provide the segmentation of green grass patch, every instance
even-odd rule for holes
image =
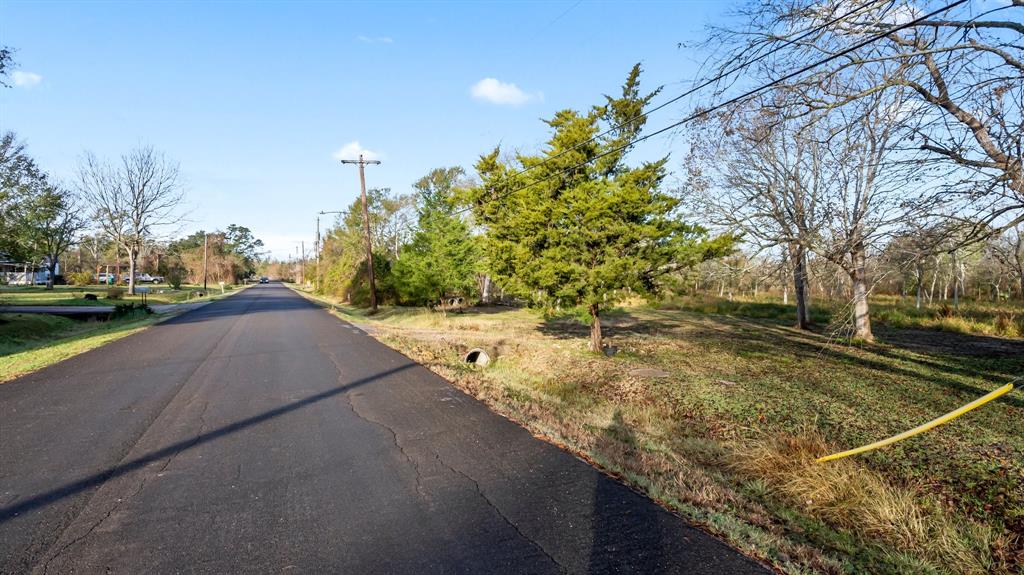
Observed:
[[[142,330],[161,319],[156,316],[143,314],[109,321],[82,321],[41,314],[6,314],[0,314],[0,383],[5,382]]]

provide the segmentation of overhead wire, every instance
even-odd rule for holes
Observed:
[[[903,23],[894,26],[819,60],[807,65],[706,109],[700,109],[671,124],[621,145],[612,148],[585,160],[564,168],[518,188],[493,196],[475,204],[453,212],[453,215],[463,213],[530,188],[577,169],[607,156],[621,152],[649,139],[665,133],[721,109],[732,105],[798,76],[869,45],[892,34],[915,26],[921,22],[950,10],[968,2],[970,0],[956,0],[942,7]],[[512,179],[528,171],[522,170],[508,175]],[[571,148],[545,160],[549,161],[572,150]],[[593,140],[588,140],[576,146],[588,143]],[[543,162],[531,167],[539,167]],[[648,113],[658,110],[656,107]]]

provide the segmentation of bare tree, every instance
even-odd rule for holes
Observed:
[[[1024,226],[1018,226],[1004,232],[1002,237],[992,243],[990,247],[990,252],[993,258],[999,262],[1004,268],[1012,272],[1018,285],[1019,297],[1024,300]]]
[[[129,294],[135,294],[135,273],[138,257],[145,243],[155,237],[158,231],[177,222],[176,211],[183,199],[182,185],[179,176],[178,165],[150,147],[143,147],[124,154],[117,163],[102,162],[90,153],[85,156],[78,169],[78,182],[82,195],[95,208],[95,218],[102,231],[127,253],[129,261]]]
[[[898,161],[896,148],[898,120],[905,112],[901,94],[879,93],[859,100],[855,105],[836,111],[820,119],[814,129],[829,139],[821,144],[828,150],[830,161],[819,164],[825,171],[820,177],[828,183],[822,187],[823,193],[824,234],[815,243],[812,249],[844,271],[849,279],[854,337],[868,341],[873,340],[868,297],[874,286],[868,272],[869,252],[880,252],[893,233],[917,215],[914,203],[906,201],[914,191],[913,167]]]
[[[821,199],[827,182],[822,179],[821,162],[827,161],[824,147],[792,123],[786,123],[760,105],[752,104],[709,119],[693,136],[688,164],[691,187],[697,191],[693,207],[708,215],[714,224],[743,234],[745,239],[766,250],[779,246],[786,250],[793,274],[794,297],[797,307],[797,328],[806,329],[811,322],[808,307],[807,255],[823,225]]]
[[[882,38],[834,60],[787,84],[785,88],[801,96],[787,101],[787,115],[817,114],[841,109],[882,92],[899,93],[910,111],[901,118],[900,132],[907,152],[914,152],[922,169],[930,167],[938,185],[920,200],[930,208],[946,205],[945,214],[970,227],[965,241],[978,240],[1024,221],[1024,10],[1024,0],[1008,0],[1005,4],[992,6],[971,2],[946,10],[940,1],[876,0],[858,4],[849,0],[771,0],[749,5],[740,12],[741,26],[714,30],[712,42],[731,47],[720,69],[730,69],[774,49],[772,58],[760,66],[760,76],[772,76],[836,54],[875,34]],[[910,28],[896,29],[913,21]]]

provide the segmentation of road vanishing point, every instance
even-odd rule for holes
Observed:
[[[0,386],[0,571],[7,573],[616,573],[764,574],[767,569],[567,452],[538,439],[420,365],[279,284],[257,286]]]

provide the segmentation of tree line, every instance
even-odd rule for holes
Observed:
[[[209,233],[201,231],[173,240],[181,220],[184,196],[176,164],[150,147],[136,148],[114,161],[104,161],[88,153],[82,158],[73,182],[59,182],[45,172],[29,154],[25,145],[10,131],[0,134],[0,258],[25,267],[27,281],[33,282],[35,269],[41,265],[46,269],[46,287],[51,290],[55,283],[70,280],[79,284],[94,283],[101,272],[125,277],[129,292],[134,294],[136,277],[143,272],[163,276],[176,288],[185,283],[202,283],[204,279],[234,283],[255,273],[263,245],[248,228],[234,224]]]
[[[934,285],[947,276],[956,303],[966,287],[968,266],[987,279],[1001,298],[1012,281],[1022,293],[1020,229],[1024,219],[1024,175],[1022,171],[1024,90],[1023,1],[1015,0],[979,14],[977,5],[960,3],[949,10],[938,2],[800,1],[746,4],[735,13],[739,26],[712,29],[708,43],[726,50],[718,71],[757,61],[745,71],[747,81],[770,83],[783,71],[806,68],[807,72],[706,116],[686,134],[690,144],[687,166],[693,207],[716,225],[742,234],[755,253],[772,252],[791,273],[798,328],[809,325],[806,301],[809,259],[812,255],[843,274],[851,305],[854,336],[872,340],[868,294],[910,272],[918,303],[934,294]]]
[[[640,92],[640,66],[631,69],[620,93],[584,111],[561,110],[545,122],[551,137],[538,155],[495,149],[481,156],[470,179],[461,168],[440,168],[421,179],[408,196],[375,189],[369,199],[375,270],[383,300],[406,304],[442,303],[449,298],[512,298],[549,308],[583,306],[591,316],[591,349],[601,349],[600,313],[618,300],[718,282],[722,294],[744,283],[775,288],[796,304],[796,327],[810,328],[810,292],[848,301],[853,337],[872,340],[870,296],[880,292],[912,294],[918,307],[940,299],[1024,297],[1021,230],[1024,219],[1024,176],[1021,171],[1024,95],[1022,0],[977,13],[975,5],[882,1],[802,0],[745,4],[733,14],[734,27],[710,29],[705,48],[715,46],[706,95],[700,95],[691,121],[676,129],[684,143],[682,185],[665,185],[671,157],[630,165],[627,154],[642,137],[648,107],[660,91]],[[319,288],[359,303],[367,298],[358,199],[323,240]],[[721,106],[716,103],[743,84],[760,87]]]

